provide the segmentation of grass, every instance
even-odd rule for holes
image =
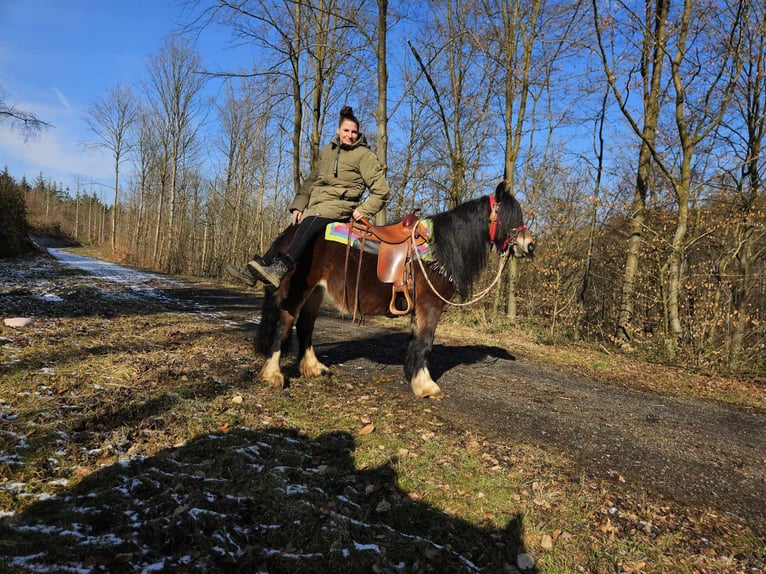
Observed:
[[[540,573],[669,572],[754,572],[766,564],[766,547],[757,534],[734,517],[679,506],[614,481],[596,481],[581,472],[565,455],[528,444],[504,444],[453,426],[390,379],[360,376],[341,371],[320,380],[299,380],[285,392],[273,392],[253,382],[260,362],[252,353],[250,333],[223,319],[116,296],[105,287],[71,272],[55,278],[55,266],[28,277],[28,281],[57,279],[60,291],[82,311],[49,316],[40,307],[37,322],[26,330],[0,330],[0,571],[25,572],[488,572],[515,572],[518,554],[530,554]],[[541,347],[512,333],[513,352],[562,358],[561,368],[590,374],[611,373],[609,385],[629,380],[636,367],[620,356]],[[28,311],[40,305],[33,292],[5,291],[0,296],[9,311]],[[469,340],[483,335],[446,321],[441,332]],[[734,384],[730,394],[743,404],[755,404],[755,393]],[[687,382],[662,392],[707,392],[700,381]]]

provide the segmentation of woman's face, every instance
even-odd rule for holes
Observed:
[[[359,135],[358,125],[352,120],[344,119],[338,128],[338,135],[342,144],[349,145],[354,143],[358,139]]]

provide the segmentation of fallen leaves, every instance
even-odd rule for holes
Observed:
[[[455,515],[461,525],[476,534],[490,533],[500,544],[507,542],[509,512],[524,515],[525,539],[544,569],[573,572],[560,564],[572,556],[590,572],[608,570],[632,573],[669,571],[654,563],[658,551],[697,558],[674,558],[685,567],[701,560],[700,571],[734,572],[718,561],[727,550],[746,548],[736,531],[727,541],[722,533],[734,523],[732,516],[707,514],[696,520],[674,506],[617,497],[626,481],[616,470],[596,488],[578,481],[577,475],[558,468],[558,460],[518,441],[507,446],[441,422],[441,407],[423,406],[406,395],[399,404],[398,391],[383,388],[399,377],[382,376],[373,380],[379,388],[370,388],[370,379],[337,378],[330,383],[297,382],[289,394],[277,395],[252,385],[252,355],[241,333],[216,332],[214,340],[206,337],[207,324],[196,325],[189,315],[145,314],[143,319],[132,313],[107,323],[92,317],[38,323],[24,332],[13,331],[4,348],[7,356],[30,360],[23,354],[48,345],[56,351],[42,355],[15,376],[19,384],[0,401],[0,416],[5,444],[17,449],[14,435],[24,421],[35,425],[22,428],[27,438],[35,434],[69,443],[58,456],[62,470],[47,465],[40,450],[40,464],[25,475],[18,465],[8,468],[21,480],[37,473],[47,480],[64,473],[73,484],[91,475],[102,480],[121,470],[117,463],[109,473],[93,472],[114,457],[167,463],[176,477],[179,464],[216,460],[227,472],[233,460],[255,469],[245,484],[251,495],[234,504],[224,520],[235,525],[241,501],[259,505],[269,480],[284,480],[296,501],[317,498],[317,508],[327,515],[362,504],[365,516],[377,511],[381,524],[398,516],[401,504],[418,503],[439,512],[439,527]],[[343,476],[343,498],[323,499],[322,489],[295,490],[306,479],[322,487]],[[337,431],[350,440],[334,449],[317,450],[316,437]],[[202,475],[189,473],[189,478],[173,478],[182,486],[164,489],[176,495],[195,491]],[[233,440],[244,426],[256,429],[258,440],[243,440],[236,450],[224,451],[220,445]],[[198,459],[200,439],[214,429],[219,434],[206,447],[213,455]],[[165,475],[157,474],[142,482],[130,482],[133,498]],[[275,525],[289,507],[282,498],[260,511],[273,511]],[[124,558],[101,558],[94,552],[92,564],[118,564]],[[604,563],[588,563],[588,551],[607,557]],[[346,450],[353,455],[353,462],[333,459]],[[53,433],[77,423],[77,431],[66,435]],[[639,550],[621,556],[618,549],[630,544]],[[35,487],[59,490],[52,480]],[[217,477],[222,469],[208,467],[204,473]],[[227,473],[225,484],[246,473]],[[290,521],[283,531],[293,532],[297,525]],[[284,441],[273,441],[284,430]],[[49,356],[65,359],[54,364]],[[312,536],[321,529],[306,529]]]
[[[625,574],[637,574],[645,571],[647,565],[646,561],[640,560],[639,561],[623,562],[619,563],[619,566]]]
[[[359,429],[357,433],[359,436],[363,436],[368,435],[375,431],[375,425],[372,418],[366,414],[359,416],[359,420],[363,426]]]
[[[541,537],[539,543],[540,547],[544,550],[552,550],[554,545],[553,538],[549,535],[546,534]]]

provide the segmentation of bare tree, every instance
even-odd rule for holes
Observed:
[[[387,107],[388,95],[387,35],[388,19],[388,0],[377,0],[378,11],[377,30],[377,47],[376,51],[377,73],[377,106],[376,110],[377,134],[377,140],[376,153],[386,174],[388,170],[388,111]],[[386,220],[386,213],[382,209],[376,216],[376,223],[383,224]]]
[[[354,72],[359,69],[368,69],[371,80],[370,85],[375,85],[375,108],[373,113],[376,123],[376,133],[375,152],[386,174],[388,170],[388,123],[389,119],[388,106],[388,46],[389,4],[388,0],[376,0],[376,12],[374,21],[363,8],[365,2],[341,2],[334,8],[339,22],[347,22],[358,36],[358,40],[351,40],[344,46],[337,46],[341,51],[341,69],[352,75],[349,84],[354,87],[357,97],[362,97],[366,91],[358,87],[365,85]],[[381,210],[376,216],[376,224],[383,225],[386,220],[385,210]],[[343,63],[348,58],[357,65],[349,66]],[[370,65],[369,59],[374,60],[374,65]],[[371,51],[373,58],[367,57]],[[349,11],[349,5],[354,8]]]
[[[729,338],[727,354],[730,364],[745,363],[749,358],[745,348],[745,341],[749,325],[758,324],[753,319],[751,310],[756,279],[756,262],[766,254],[766,245],[763,215],[759,213],[764,180],[766,176],[762,154],[766,138],[766,9],[761,2],[744,2],[743,26],[744,40],[741,50],[744,63],[738,81],[731,112],[725,119],[719,135],[737,159],[737,164],[730,169],[726,180],[734,191],[730,197],[727,193],[721,199],[731,204],[732,222],[726,228],[732,239],[718,265],[716,299],[720,299],[722,290],[731,290],[731,302],[734,312],[724,314],[730,318],[731,328],[726,330]],[[711,327],[710,342],[714,341],[715,329]]]
[[[618,336],[628,338],[627,328],[632,315],[639,242],[645,221],[643,215],[648,187],[650,163],[655,163],[674,195],[677,209],[675,229],[670,244],[665,300],[667,311],[668,351],[672,354],[683,331],[680,312],[680,297],[685,250],[688,244],[689,212],[693,191],[705,176],[704,161],[695,167],[694,161],[701,143],[710,137],[720,124],[731,97],[740,65],[739,50],[742,3],[737,1],[723,7],[696,0],[685,0],[680,8],[671,14],[668,2],[659,0],[654,4],[647,2],[645,22],[636,21],[644,32],[639,70],[643,88],[643,128],[629,109],[628,95],[633,69],[621,76],[612,64],[604,43],[597,2],[593,2],[597,35],[608,82],[626,118],[641,142],[633,217],[623,289],[623,303],[618,322]],[[670,65],[670,87],[672,96],[672,111],[668,115],[675,127],[675,141],[671,137],[672,130],[665,131],[662,142],[657,137],[663,103],[662,64],[666,57]],[[627,89],[623,92],[617,85],[617,78],[621,78]],[[664,142],[666,147],[659,149],[658,145]]]
[[[237,261],[251,257],[254,251],[263,252],[264,235],[271,235],[270,221],[266,221],[264,207],[269,166],[275,164],[273,155],[276,150],[272,143],[280,131],[276,129],[270,134],[272,111],[270,105],[270,94],[268,89],[264,92],[253,80],[244,81],[239,94],[232,89],[227,90],[227,98],[220,110],[223,128],[219,139],[222,152],[225,159],[225,170],[219,190],[223,200],[219,221],[225,221],[226,252],[221,254],[226,260]],[[264,233],[265,226],[270,228]]]
[[[161,156],[159,134],[155,123],[156,117],[147,109],[142,109],[136,124],[136,145],[134,149],[134,170],[136,182],[135,225],[135,232],[132,237],[133,253],[139,263],[144,264],[149,263],[154,265],[156,261],[146,261],[148,244],[147,239],[150,231],[148,218],[152,201],[161,195],[159,180],[159,176]]]
[[[131,128],[137,120],[139,108],[135,96],[129,88],[120,85],[111,88],[104,97],[92,103],[87,112],[86,122],[90,130],[96,137],[96,141],[85,145],[89,147],[104,149],[111,152],[114,163],[114,188],[112,214],[111,247],[113,254],[116,249],[119,196],[119,185],[120,165],[132,148],[132,144],[128,138]]]
[[[149,83],[147,93],[154,113],[159,120],[160,138],[163,149],[162,178],[162,194],[167,196],[169,203],[164,235],[159,231],[161,227],[158,223],[158,232],[163,238],[164,248],[160,247],[164,270],[170,272],[179,270],[181,264],[179,240],[182,236],[180,228],[176,224],[180,209],[179,196],[182,190],[183,170],[196,137],[202,113],[201,103],[199,98],[205,79],[200,73],[201,65],[200,57],[193,49],[190,42],[179,37],[171,36],[166,38],[158,54],[151,59],[149,66]],[[161,209],[157,217],[162,215]]]
[[[489,77],[481,72],[484,68],[481,54],[470,40],[470,33],[475,6],[466,7],[455,0],[443,2],[430,2],[431,16],[434,22],[432,35],[420,37],[417,42],[424,46],[419,49],[411,42],[410,47],[431,90],[432,97],[428,103],[436,123],[440,128],[440,141],[431,143],[445,147],[448,160],[434,170],[432,183],[446,198],[446,207],[451,208],[471,197],[476,187],[474,175],[479,171],[481,158],[488,141],[482,130],[483,124],[477,119],[488,116],[492,93],[488,85]]]
[[[734,93],[734,87],[742,64],[738,47],[741,33],[741,3],[737,2],[728,9],[720,10],[718,6],[710,6],[697,0],[685,0],[677,26],[678,34],[671,60],[671,75],[674,92],[674,116],[678,146],[681,151],[677,172],[673,170],[671,162],[655,154],[654,158],[669,181],[676,198],[678,213],[669,262],[668,307],[671,333],[676,340],[683,332],[680,311],[680,299],[682,276],[689,223],[689,205],[696,182],[693,162],[699,146],[718,128]],[[704,45],[710,50],[697,50]]]
[[[22,134],[25,140],[38,134],[44,129],[52,127],[52,125],[38,118],[32,113],[22,110],[9,103],[0,92],[0,124],[4,121],[9,122],[11,129],[19,130]]]
[[[489,46],[497,52],[489,54],[490,61],[495,62],[497,71],[487,70],[491,73],[499,75],[498,82],[503,88],[504,155],[503,176],[512,192],[516,192],[516,176],[522,139],[529,116],[528,107],[533,79],[533,58],[540,33],[542,1],[522,2],[515,0],[502,0],[498,2],[484,0],[483,7],[490,23],[500,22],[491,28],[491,36],[498,41],[486,43],[483,38],[475,43],[479,46]],[[506,316],[514,322],[517,314],[516,285],[518,277],[518,264],[515,258],[510,258],[506,278],[507,283]],[[494,301],[495,313],[498,309],[502,290],[498,289]]]
[[[212,22],[223,23],[230,27],[236,42],[257,47],[265,58],[247,71],[222,71],[211,75],[227,78],[244,77],[260,78],[284,87],[292,103],[293,113],[291,129],[293,153],[293,185],[296,192],[302,183],[301,168],[304,127],[304,105],[310,109],[308,130],[309,168],[313,167],[321,142],[321,128],[326,112],[326,101],[344,54],[345,36],[342,31],[351,27],[348,21],[337,16],[341,11],[338,0],[324,0],[310,5],[300,2],[286,2],[275,0],[255,0],[251,2],[216,0],[197,21],[198,26],[205,26]],[[284,95],[274,91],[274,97],[283,99]]]
[[[636,170],[635,190],[631,212],[631,223],[623,279],[620,311],[616,326],[616,337],[626,341],[630,340],[630,324],[633,316],[640,248],[646,219],[646,204],[649,187],[652,153],[655,147],[660,116],[660,105],[663,92],[663,69],[668,40],[667,28],[669,5],[668,0],[645,0],[643,14],[626,11],[634,20],[634,26],[625,21],[616,32],[621,33],[627,30],[639,30],[637,39],[625,37],[622,45],[607,46],[604,37],[605,22],[617,26],[617,21],[608,15],[601,17],[598,0],[593,0],[593,10],[594,24],[606,80],[623,114],[640,141]],[[632,86],[632,77],[637,74],[640,79],[640,102],[642,106],[639,117],[630,109],[628,100]],[[637,62],[613,51],[621,46],[626,52],[633,51],[639,56]],[[620,62],[628,62],[631,67],[625,71],[617,68]]]

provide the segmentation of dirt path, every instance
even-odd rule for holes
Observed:
[[[599,477],[623,477],[626,483],[693,506],[701,504],[739,516],[762,532],[766,532],[766,414],[747,412],[718,402],[677,398],[598,383],[516,358],[497,347],[464,346],[438,336],[432,357],[433,371],[447,398],[429,406],[456,425],[493,435],[506,445],[520,440],[573,458],[585,473]],[[326,317],[319,320],[314,340],[320,357],[352,377],[392,374],[404,394],[410,392],[402,376],[401,362],[406,346],[406,333],[353,325],[349,321]]]
[[[432,358],[432,373],[446,394],[446,399],[428,406],[457,426],[496,437],[503,445],[523,441],[572,458],[584,473],[597,477],[623,477],[628,485],[659,493],[694,507],[700,504],[739,516],[761,533],[766,531],[766,414],[749,412],[718,402],[675,398],[613,385],[602,384],[533,363],[497,347],[464,345],[438,335]],[[324,315],[318,322],[313,340],[320,358],[349,379],[365,380],[385,374],[401,393],[411,394],[401,369],[406,346],[406,332],[352,324],[349,320]],[[151,276],[151,290],[158,289],[190,311],[217,314],[252,327],[261,301],[245,292],[212,284],[192,284]],[[146,293],[147,279],[118,273],[119,281],[127,286],[138,281],[141,294]],[[296,377],[295,371],[286,370],[286,375]]]

